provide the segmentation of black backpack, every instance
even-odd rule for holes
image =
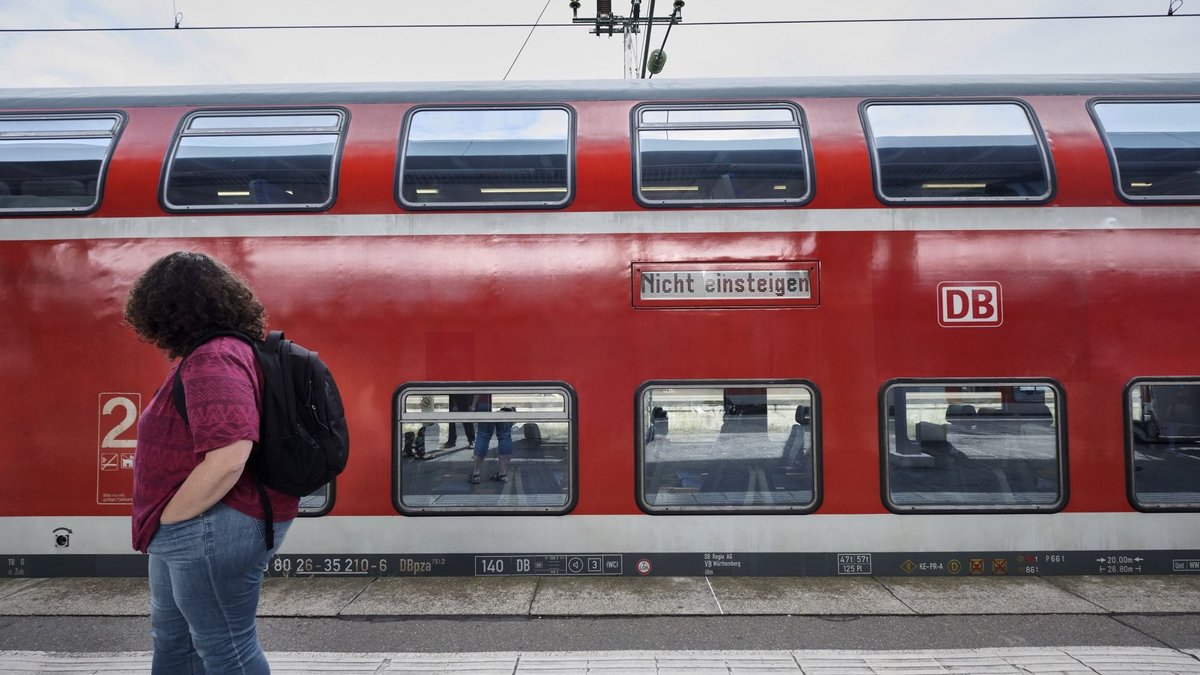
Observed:
[[[183,356],[184,360],[198,347],[216,337],[229,336],[247,343],[252,347],[263,376],[263,396],[259,439],[247,463],[258,482],[258,491],[266,517],[268,549],[274,548],[273,514],[264,485],[274,490],[299,497],[308,495],[327,484],[345,468],[349,450],[349,435],[339,391],[327,366],[312,352],[284,338],[282,331],[271,331],[263,342],[236,331],[221,331],[207,334]],[[173,383],[172,399],[184,422],[188,423],[185,393],[181,377],[183,362],[182,358]]]

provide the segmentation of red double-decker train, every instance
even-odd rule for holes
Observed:
[[[631,82],[0,91],[0,410],[0,575],[144,575],[146,562],[129,548],[129,508],[138,421],[169,364],[120,321],[130,283],[156,258],[180,248],[214,254],[246,278],[268,307],[270,326],[320,354],[338,378],[352,439],[350,464],[334,483],[307,497],[272,574],[591,575],[720,575],[1185,573],[1200,570],[1200,125],[1200,77],[1157,76]]]

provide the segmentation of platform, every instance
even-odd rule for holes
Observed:
[[[1135,648],[1013,649],[852,652],[816,650],[808,651],[650,651],[445,654],[402,653],[392,654],[340,654],[293,652],[267,653],[274,675],[297,675],[315,673],[370,673],[506,675],[583,675],[592,673],[666,675],[762,675],[773,674],[814,675],[920,675],[926,673],[1006,674],[1019,675],[1077,673],[1127,675],[1133,673],[1200,673],[1198,652],[1182,653],[1167,649]],[[91,673],[106,675],[150,672],[148,653],[53,654],[34,652],[0,652],[0,669],[13,675],[48,672]]]
[[[1200,673],[1200,575],[1147,577],[805,578],[732,577],[566,578],[544,577],[367,578],[274,578],[266,580],[260,610],[260,634],[276,673],[345,672],[412,673],[849,673]],[[0,673],[148,673],[147,580],[139,578],[0,579]]]
[[[943,577],[647,577],[315,577],[269,578],[265,580],[259,613],[262,617],[333,617],[355,619],[383,617],[547,617],[777,615],[899,615],[1200,613],[1200,575],[1184,576]],[[0,580],[0,616],[136,616],[148,613],[148,581],[144,578],[30,578]]]

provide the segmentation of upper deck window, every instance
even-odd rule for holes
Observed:
[[[573,148],[572,115],[568,108],[443,109],[420,109],[410,113],[403,139],[398,191],[401,204],[410,208],[512,207],[516,208],[561,207],[570,202],[573,188]]]
[[[648,205],[711,205],[799,204],[811,197],[807,146],[801,114],[797,108],[784,104],[732,106],[641,106],[635,110],[634,158],[637,164],[635,193],[641,203]]]
[[[333,204],[337,157],[345,124],[345,112],[338,110],[267,112],[198,112],[186,120],[169,160],[163,201],[170,210],[320,210]]]
[[[1093,110],[1113,165],[1118,190],[1123,199],[1139,201],[1192,201],[1200,199],[1200,102],[1100,102],[1093,105]]]
[[[1024,105],[1013,102],[983,103],[868,103],[863,113],[872,152],[876,186],[880,199],[888,203],[937,202],[1036,202],[1047,200],[1051,193],[1050,165],[1045,145],[1029,111]]]
[[[0,117],[0,210],[35,213],[82,212],[92,210],[98,205],[105,165],[111,155],[115,139],[123,120],[119,114],[102,115],[28,115]]]
[[[979,380],[897,382],[886,386],[882,402],[884,493],[889,509],[899,512],[934,511],[1057,511],[1066,503],[1066,457],[1062,395],[1057,385],[1049,381],[1010,382]]]

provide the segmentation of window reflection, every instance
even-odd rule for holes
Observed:
[[[762,509],[805,510],[816,506],[816,468],[814,434],[814,392],[809,386],[756,385],[750,382],[726,385],[647,385],[640,394],[642,502],[646,510],[664,512],[699,510]]]
[[[1137,103],[1097,103],[1094,108],[1105,141],[1114,160],[1120,193],[1128,199],[1145,199],[1200,198],[1200,102],[1141,102]]]
[[[642,109],[638,116],[640,123],[636,134],[637,192],[642,201],[649,204],[792,203],[806,200],[810,193],[807,171],[807,150],[797,109],[788,106],[777,105],[741,108],[712,106],[673,108],[651,107]]]
[[[266,114],[220,114],[202,113],[192,118],[175,146],[170,162],[165,190],[165,202],[172,208],[253,209],[321,209],[332,203],[335,166],[343,117],[340,112],[327,111],[322,113]]]
[[[1132,492],[1137,505],[1144,508],[1163,509],[1200,509],[1200,382],[1156,382],[1138,381],[1128,389],[1127,409],[1129,413],[1129,450],[1132,454]]]
[[[513,385],[463,386],[427,388],[415,384],[400,391],[398,429],[396,444],[398,503],[405,512],[481,512],[514,511],[563,514],[571,505],[573,485],[574,445],[573,395],[563,387]]]
[[[314,115],[294,114],[284,115],[245,115],[199,116],[192,119],[188,126],[188,130],[211,130],[218,131],[251,129],[301,131],[308,129],[320,129],[337,132],[341,125],[341,116],[337,114]]]
[[[568,202],[571,182],[570,159],[570,114],[565,108],[546,109],[489,109],[465,110],[437,109],[421,110],[411,114],[405,135],[399,189],[402,202],[407,206],[444,207],[480,204],[492,205],[560,206]]]
[[[866,107],[865,114],[874,154],[877,186],[883,199],[902,201],[979,200],[990,201],[1037,201],[1050,197],[1049,161],[1026,109],[1015,103],[938,104],[871,104]]]
[[[647,109],[642,112],[642,123],[648,125],[672,124],[679,125],[703,125],[707,124],[720,125],[754,123],[796,122],[795,109],[780,107],[778,108],[734,109],[710,108],[684,109]]]
[[[301,497],[299,504],[299,511],[300,515],[319,515],[325,513],[332,507],[333,489],[333,483],[331,482],[319,488],[308,495]]]
[[[1005,384],[953,382],[889,387],[885,395],[886,479],[888,498],[893,507],[907,510],[956,508],[1029,510],[1058,508],[1063,501],[1058,394],[1050,384]]]
[[[948,137],[967,139],[981,139],[966,144],[981,144],[983,139],[999,136],[1032,136],[1032,130],[1024,109],[1015,104],[875,104],[867,107],[873,135],[877,138],[915,137],[919,138]]]
[[[104,165],[112,150],[115,132],[120,122],[117,116],[93,117],[49,117],[0,117],[0,209],[38,212],[69,211],[86,211],[98,204]]]
[[[0,119],[0,134],[12,134],[19,133],[36,136],[49,135],[86,135],[92,132],[102,132],[108,134],[114,131],[119,119],[114,117],[92,118],[84,118],[66,117],[64,118],[14,118]]]

